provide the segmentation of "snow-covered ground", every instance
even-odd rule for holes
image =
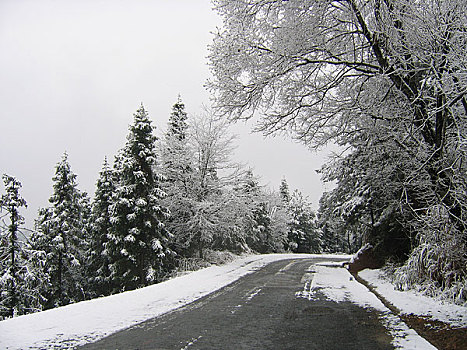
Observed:
[[[71,347],[97,340],[113,333],[180,307],[227,285],[247,274],[254,272],[270,262],[292,258],[305,258],[316,257],[316,255],[272,254],[270,255],[257,255],[242,257],[222,266],[213,266],[148,287],[115,295],[82,302],[38,313],[5,320],[0,322],[0,349],[45,349]]]
[[[253,272],[271,262],[285,259],[317,257],[316,255],[292,254],[272,254],[240,257],[227,265],[210,267],[148,287],[111,296],[78,303],[47,311],[6,320],[0,322],[0,349],[41,349],[68,348],[97,340],[113,333],[180,307],[227,285],[245,275]],[[337,263],[312,264],[303,278],[304,289],[296,292],[296,297],[312,300],[318,292],[322,293],[329,299],[337,302],[349,301],[366,308],[372,308],[380,312],[382,322],[393,336],[395,346],[404,349],[436,349],[410,329],[396,316],[391,313],[366,287],[355,281],[346,269],[338,267]],[[380,278],[368,277],[370,273],[364,271],[361,275],[375,285]],[[405,302],[408,306],[414,302],[410,293],[406,293],[407,298]],[[400,294],[397,300],[405,300]],[[465,307],[463,317],[465,322]],[[431,310],[438,310],[432,306]],[[392,302],[391,297],[387,298]]]
[[[420,316],[428,316],[435,320],[441,321],[449,324],[454,327],[467,327],[467,307],[456,305],[431,298],[420,294],[414,291],[399,291],[395,290],[393,285],[384,277],[384,272],[380,270],[371,270],[367,269],[359,272],[359,276],[376,288],[377,292],[397,308],[404,314],[412,314]]]

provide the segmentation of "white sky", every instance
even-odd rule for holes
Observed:
[[[209,96],[203,87],[209,75],[206,58],[213,31],[220,25],[220,18],[211,9],[210,0],[0,0],[0,172],[15,176],[23,185],[22,194],[30,206],[24,214],[30,227],[39,207],[45,207],[52,192],[52,178],[56,165],[64,151],[68,152],[72,169],[78,176],[79,189],[92,195],[105,155],[111,162],[116,152],[124,145],[129,125],[137,108],[143,102],[160,134],[166,127],[171,108],[180,93],[189,114],[200,113],[202,104],[209,104]],[[246,126],[238,125],[233,128],[239,135],[236,157],[240,161],[248,163],[262,179],[262,183],[277,189],[282,178],[286,177],[291,189],[299,188],[317,206],[323,187],[315,170],[320,167],[323,157],[310,152],[303,146],[278,138],[264,140],[260,134],[250,135]]]

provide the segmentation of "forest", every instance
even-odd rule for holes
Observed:
[[[91,200],[87,193],[79,191],[77,175],[73,172],[66,152],[56,166],[49,208],[40,208],[33,231],[25,230],[21,211],[27,204],[20,194],[21,182],[11,176],[3,174],[5,193],[1,197],[0,284],[1,288],[0,315],[4,318],[39,311],[142,287],[165,280],[179,272],[207,266],[212,259],[222,259],[217,252],[247,253],[296,252],[319,252],[323,249],[315,215],[308,200],[297,190],[290,193],[287,182],[283,178],[278,194],[261,185],[251,169],[233,162],[234,136],[229,133],[227,123],[208,110],[200,117],[190,120],[185,110],[185,106],[180,98],[173,106],[166,132],[159,141],[154,134],[155,129],[143,105],[136,111],[124,147],[118,151],[112,165],[105,159],[97,180],[95,193]]]
[[[1,198],[2,220],[0,254],[1,317],[9,317],[137,288],[162,281],[181,270],[203,265],[216,252],[355,252],[364,245],[371,246],[374,258],[390,272],[396,289],[414,289],[464,305],[467,299],[467,161],[467,15],[464,1],[352,0],[213,0],[214,7],[224,22],[214,35],[207,61],[213,77],[206,83],[215,103],[201,118],[189,118],[180,98],[173,106],[165,136],[157,140],[148,114],[142,105],[136,112],[126,142],[110,165],[105,159],[93,199],[79,190],[66,153],[57,165],[49,208],[40,209],[33,232],[23,234],[21,210],[27,204],[20,194],[20,181],[4,174],[5,191]],[[290,192],[284,178],[277,193],[262,186],[253,172],[232,161],[234,137],[228,133],[229,122],[253,119],[257,131],[267,135],[286,134],[312,151],[333,143],[341,150],[319,170],[323,180],[336,186],[323,194],[316,214],[300,191]]]

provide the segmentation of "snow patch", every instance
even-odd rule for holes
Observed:
[[[185,350],[189,348],[191,346],[195,344],[198,340],[202,338],[201,334],[199,337],[191,339],[191,341],[187,343],[187,345],[186,346],[181,348],[181,350]]]
[[[383,324],[393,337],[392,345],[397,349],[426,350],[432,349],[436,350],[436,347],[420,336],[419,336],[417,332],[409,328],[397,315],[392,314],[389,310],[380,317]]]
[[[262,289],[260,288],[256,288],[246,299],[247,301],[251,301],[254,297],[258,295]]]
[[[343,267],[343,262],[329,261],[327,262],[321,262],[314,264],[317,266],[337,267]]]
[[[295,296],[298,298],[303,298],[308,300],[312,300],[313,298],[313,293],[310,280],[305,281],[305,282],[303,290],[295,293]]]
[[[377,298],[364,286],[357,282],[353,277],[346,269],[326,266],[315,265],[314,267],[315,271],[310,288],[312,294],[318,290],[325,295],[328,300],[338,302],[350,301],[362,307],[370,307],[380,311],[386,311],[387,309],[381,301]]]

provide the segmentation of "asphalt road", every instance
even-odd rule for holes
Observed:
[[[327,300],[317,292],[317,299],[313,300],[297,297],[296,293],[302,291],[307,277],[306,270],[314,263],[330,259],[288,260],[273,263],[202,299],[169,313],[114,334],[95,343],[85,345],[79,349],[226,349],[344,349],[348,350],[355,349],[392,349],[391,338],[378,320],[378,312],[363,309],[349,302],[338,303]]]

